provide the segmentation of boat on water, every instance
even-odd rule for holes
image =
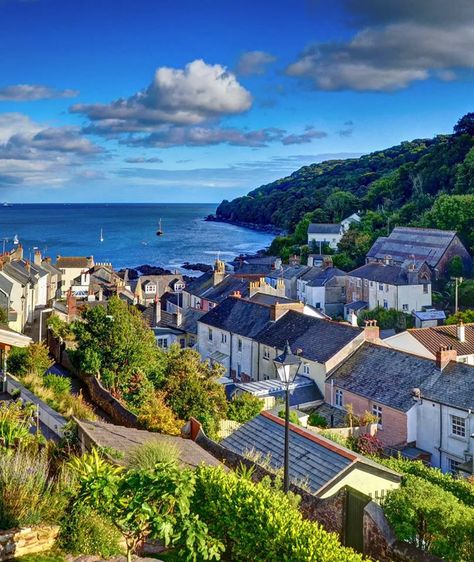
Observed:
[[[159,225],[157,230],[156,233],[157,236],[162,236],[164,233],[162,227],[162,222],[160,217],[159,221]]]
[[[14,245],[18,245],[19,243],[18,235],[15,234],[13,239],[13,243]]]
[[[7,202],[3,202],[2,206],[5,207],[12,207],[12,204]]]
[[[100,233],[100,237],[99,239],[101,243],[104,241],[103,233],[103,229],[101,227]]]

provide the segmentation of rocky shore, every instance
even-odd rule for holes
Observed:
[[[204,220],[208,222],[217,222],[226,223],[258,231],[265,232],[277,235],[281,235],[285,233],[285,231],[275,226],[270,224],[264,225],[261,224],[248,222],[231,220],[216,216],[211,214],[207,216]]]

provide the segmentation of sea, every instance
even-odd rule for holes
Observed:
[[[36,248],[40,249],[44,256],[50,256],[54,262],[57,256],[93,256],[96,262],[111,262],[116,269],[127,267],[131,268],[146,264],[185,272],[180,267],[186,262],[212,264],[218,255],[226,262],[242,253],[252,253],[269,246],[273,238],[272,234],[248,229],[224,223],[204,221],[207,215],[215,213],[217,204],[139,204],[13,204],[9,206],[0,206],[0,243],[8,250],[12,249],[15,235],[23,246],[25,259],[32,257]],[[161,218],[163,237],[155,235]]]

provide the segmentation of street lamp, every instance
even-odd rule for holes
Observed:
[[[285,434],[284,457],[284,491],[286,494],[289,490],[289,413],[290,409],[289,404],[289,392],[291,383],[293,383],[298,372],[301,363],[301,359],[292,353],[288,340],[283,353],[273,360],[275,368],[280,379],[285,385],[286,402],[285,417]]]

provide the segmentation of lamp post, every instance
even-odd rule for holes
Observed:
[[[289,404],[289,393],[290,385],[295,379],[301,364],[301,359],[292,353],[288,340],[283,353],[275,358],[274,361],[275,368],[280,379],[285,385],[286,402],[285,417],[285,434],[284,457],[284,491],[286,494],[289,490],[289,413],[290,409]]]

